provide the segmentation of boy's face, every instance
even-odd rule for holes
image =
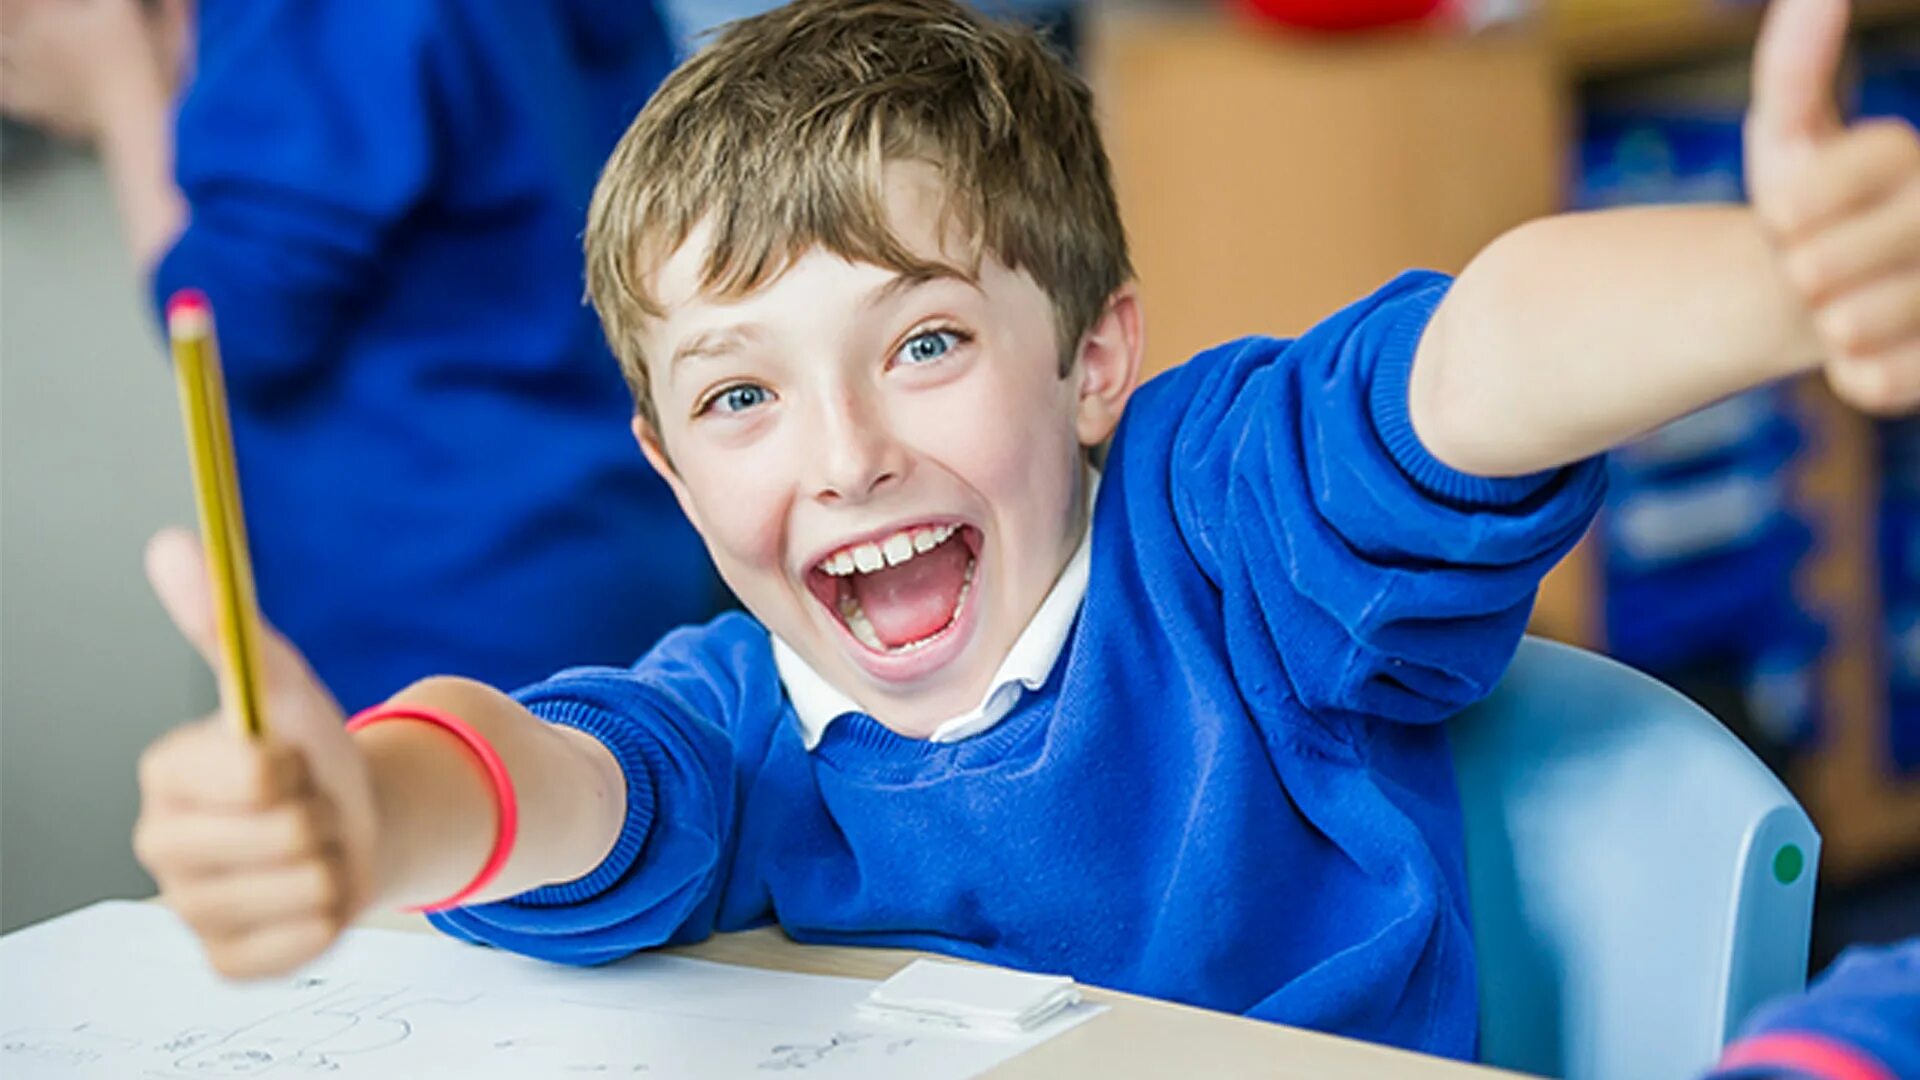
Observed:
[[[1053,305],[1030,277],[987,258],[976,282],[953,276],[921,281],[816,249],[800,257],[783,275],[745,298],[722,301],[698,289],[707,236],[699,229],[659,270],[653,283],[667,314],[648,325],[643,342],[659,430],[636,419],[635,432],[704,538],[724,578],[753,614],[863,708],[905,735],[926,736],[944,719],[972,708],[1071,555],[1086,523],[1084,450],[1110,434],[1138,372],[1140,344],[1137,298],[1129,285],[1080,344],[1072,371],[1061,377]],[[941,184],[932,168],[909,164],[889,167],[886,194],[895,232],[919,257],[963,266],[938,233]]]

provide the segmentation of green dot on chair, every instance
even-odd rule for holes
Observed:
[[[1786,844],[1777,851],[1773,860],[1773,870],[1776,880],[1783,884],[1791,884],[1799,878],[1805,863],[1804,854],[1799,846],[1792,844]]]

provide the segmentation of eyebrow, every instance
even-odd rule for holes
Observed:
[[[958,268],[936,263],[934,268],[919,272],[899,272],[887,281],[873,288],[864,299],[863,306],[871,308],[893,299],[899,295],[925,285],[940,281],[953,280],[977,289],[979,285],[975,276],[966,273]]]
[[[699,332],[684,340],[675,348],[669,363],[669,371],[677,369],[683,361],[722,356],[738,349],[744,344],[760,335],[760,329],[757,324],[741,324]]]

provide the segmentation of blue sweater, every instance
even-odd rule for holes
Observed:
[[[1757,1011],[1747,1024],[1742,1038],[1728,1049],[1728,1064],[1712,1080],[1912,1080],[1920,1077],[1920,937],[1899,944],[1851,948],[1803,994],[1776,1001]]]
[[[1066,972],[1088,983],[1457,1056],[1475,1049],[1476,994],[1458,806],[1443,719],[1489,691],[1516,648],[1539,578],[1576,541],[1594,511],[1603,481],[1593,464],[1506,482],[1468,478],[1429,457],[1413,436],[1405,409],[1409,361],[1446,279],[1411,273],[1292,342],[1250,338],[1206,353],[1140,389],[1115,437],[1093,515],[1090,588],[1051,679],[988,732],[948,745],[903,738],[864,715],[842,716],[809,754],[778,680],[766,630],[738,614],[672,635],[633,668],[568,670],[521,693],[536,714],[597,735],[622,762],[628,785],[628,823],[609,859],[581,880],[436,917],[452,933],[553,960],[585,964],[776,920],[797,941],[918,948],[1029,969]]]
[[[627,663],[671,627],[711,615],[719,594],[697,539],[626,433],[631,401],[583,297],[580,237],[592,184],[605,155],[672,60],[664,31],[647,3],[496,3],[491,0],[201,0],[196,77],[178,112],[177,178],[190,206],[190,224],[154,274],[156,300],[191,285],[210,295],[217,317],[262,608],[300,646],[349,710],[381,699],[416,677],[444,671],[517,687],[571,662]]]

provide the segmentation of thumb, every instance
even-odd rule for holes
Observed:
[[[175,527],[161,530],[150,539],[145,552],[146,571],[153,590],[176,627],[218,677],[225,678],[225,659],[219,635],[214,595],[200,538],[185,529]],[[261,618],[257,623],[258,665],[266,693],[312,689],[329,712],[338,713],[338,708],[295,647],[270,624]]]
[[[1842,124],[1835,89],[1844,52],[1849,18],[1849,0],[1772,0],[1756,48],[1753,69],[1752,105],[1748,123],[1750,136],[1791,143],[1814,144],[1842,131]]]
[[[195,535],[181,528],[166,528],[152,536],[145,550],[145,567],[148,579],[163,608],[179,631],[217,674],[222,664],[211,585],[200,542]]]

